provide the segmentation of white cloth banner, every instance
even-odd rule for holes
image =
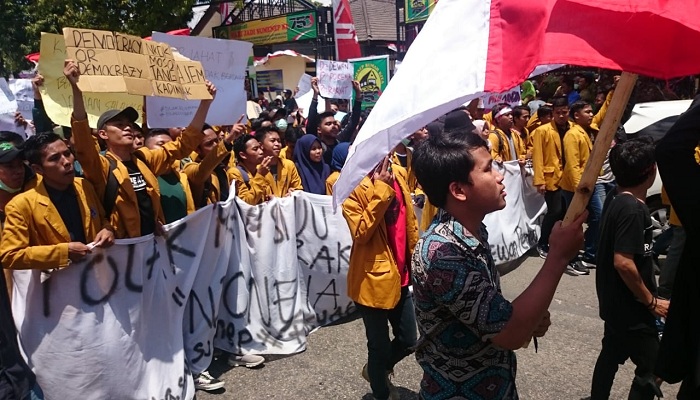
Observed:
[[[18,110],[26,120],[33,120],[32,110],[34,105],[34,92],[31,79],[9,79],[9,88],[15,96],[17,102]]]
[[[325,60],[317,60],[317,72],[320,95],[325,98],[342,99],[352,99],[353,87],[352,82],[354,74],[354,68],[351,63]]]
[[[484,109],[488,110],[492,109],[495,105],[502,103],[506,103],[512,106],[516,106],[521,104],[520,86],[516,86],[508,91],[500,93],[495,93],[486,95],[480,98],[484,101]]]
[[[207,123],[214,125],[232,125],[239,119],[240,115],[246,114],[246,93],[244,87],[248,57],[251,52],[252,44],[247,42],[187,36],[170,35],[158,32],[153,32],[152,40],[169,44],[184,56],[192,60],[201,62],[204,70],[206,79],[212,82],[217,88],[217,95],[207,115]],[[189,125],[199,105],[199,100],[183,100],[160,97],[147,97],[147,112],[148,126],[154,128],[183,127]]]
[[[308,334],[314,329],[349,315],[354,311],[354,305],[347,295],[346,279],[352,243],[350,232],[341,213],[333,214],[331,197],[297,192],[291,197],[274,199],[262,205],[251,206],[237,199],[206,207],[187,217],[166,226],[164,236],[121,240],[108,250],[97,250],[83,261],[53,272],[48,280],[38,270],[14,271],[13,313],[23,351],[48,399],[91,399],[118,398],[190,400],[195,395],[191,373],[198,373],[208,367],[215,347],[237,354],[291,354],[305,350]],[[506,163],[507,208],[486,217],[490,241],[497,263],[509,262],[523,254],[536,242],[539,229],[535,224],[543,211],[543,201],[523,179],[516,164]]]

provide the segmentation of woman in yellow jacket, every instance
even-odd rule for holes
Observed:
[[[362,370],[362,376],[369,381],[375,398],[396,398],[397,393],[392,393],[388,383],[387,375],[400,360],[410,354],[416,340],[416,325],[412,297],[408,289],[410,278],[410,258],[418,239],[416,220],[406,179],[406,170],[399,166],[393,165],[387,156],[374,172],[362,180],[342,206],[343,214],[348,224],[353,240],[347,279],[348,295],[355,303],[364,322],[368,344],[368,362]],[[395,338],[393,342],[389,338],[388,325],[390,320]]]

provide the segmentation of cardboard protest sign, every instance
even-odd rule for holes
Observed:
[[[248,61],[248,56],[252,49],[252,44],[240,41],[170,35],[158,32],[153,32],[152,39],[166,44],[177,51],[174,55],[176,59],[181,55],[191,60],[190,62],[178,62],[178,68],[186,69],[182,74],[185,86],[190,85],[189,80],[192,75],[189,70],[192,66],[192,62],[200,63],[206,77],[217,87],[217,95],[210,107],[207,117],[207,123],[214,125],[230,125],[236,122],[239,116],[246,113],[246,93],[244,88]],[[149,127],[153,128],[189,125],[200,102],[160,97],[147,97],[147,103]]]
[[[317,60],[317,73],[319,84],[320,95],[326,98],[345,99],[351,99],[353,94],[353,88],[352,83],[354,72],[353,65],[349,63],[325,60]]]
[[[32,111],[34,103],[34,93],[31,79],[10,79],[8,83],[10,89],[14,95],[17,103],[17,109],[26,120],[33,120]]]
[[[72,88],[63,74],[64,62],[67,57],[64,36],[50,33],[41,33],[39,73],[44,77],[44,83],[40,88],[43,104],[47,114],[54,123],[63,126],[71,126],[70,120],[73,108]],[[83,96],[90,127],[95,128],[100,115],[109,109],[123,109],[127,107],[132,107],[141,113],[143,106],[143,97],[124,93],[98,93],[84,92]],[[137,123],[141,124],[140,117]]]
[[[153,41],[148,41],[135,36],[99,30],[63,28],[67,57],[76,61],[81,74],[78,86],[85,92],[121,92],[145,96],[156,96],[186,99],[212,99],[205,86],[204,74],[200,63],[175,57],[169,45]]]

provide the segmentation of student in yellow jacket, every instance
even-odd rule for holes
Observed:
[[[183,172],[188,178],[197,208],[201,208],[209,204],[228,200],[230,185],[226,158],[231,156],[234,139],[242,134],[246,127],[242,124],[238,123],[225,135],[223,140],[219,140],[219,135],[208,125],[204,125],[202,142],[191,156],[192,161],[183,166]]]
[[[297,171],[293,161],[280,158],[281,142],[278,129],[273,126],[259,129],[256,133],[256,138],[262,145],[265,157],[271,157],[268,174],[263,174],[272,194],[277,197],[285,197],[295,190],[303,190],[301,179]]]
[[[497,162],[503,162],[517,160],[522,164],[525,164],[526,150],[525,141],[520,137],[519,133],[512,130],[513,124],[513,118],[512,109],[506,104],[498,104],[492,110],[492,117],[495,125],[495,129],[489,136],[490,145],[492,158]]]
[[[192,193],[187,176],[181,172],[181,162],[178,160],[173,163],[169,172],[162,174],[157,177],[158,180],[161,205],[166,223],[170,223],[183,218],[196,210]],[[146,133],[144,142],[146,147],[151,150],[162,149],[165,144],[173,141],[167,129],[152,129]]]
[[[412,297],[408,289],[410,278],[410,258],[418,238],[417,226],[404,169],[391,163],[387,156],[371,176],[364,178],[343,204],[342,209],[353,239],[347,279],[348,295],[355,303],[364,322],[368,344],[368,363],[363,367],[362,376],[369,381],[375,398],[397,398],[398,393],[390,393],[387,376],[398,361],[410,354],[416,340],[416,326]],[[388,330],[389,320],[393,328],[394,342],[390,340]]]
[[[5,208],[6,215],[0,248],[0,256],[4,268],[15,269],[45,269],[62,268],[80,260],[91,251],[92,247],[107,247],[113,244],[115,235],[113,229],[105,217],[100,201],[91,184],[81,178],[75,178],[73,154],[60,137],[52,132],[35,135],[26,141],[24,146],[25,155],[33,170],[42,176],[36,187],[14,197]]]
[[[265,177],[269,172],[269,167],[272,160],[272,156],[265,157],[262,147],[255,137],[249,134],[245,134],[235,140],[233,147],[233,151],[237,161],[236,166],[228,169],[228,176],[229,180],[236,188],[236,195],[248,204],[257,205],[269,200],[272,196],[271,190]]]
[[[67,59],[64,74],[72,87],[74,108],[72,119],[72,131],[78,160],[83,168],[85,178],[94,186],[99,198],[103,199],[103,204],[118,238],[135,237],[154,233],[158,224],[165,221],[160,202],[159,186],[156,176],[168,172],[174,162],[187,156],[198,146],[202,139],[202,127],[209,108],[213,100],[202,100],[191,123],[175,141],[165,144],[162,149],[150,150],[144,147],[137,150],[133,149],[134,133],[130,125],[138,118],[138,113],[131,107],[121,110],[110,110],[104,113],[98,121],[98,135],[106,142],[107,152],[103,157],[96,146],[89,127],[81,89],[76,85],[80,75],[76,62]],[[207,88],[214,98],[217,89],[207,80]],[[111,190],[116,186],[116,196]],[[116,178],[116,185],[110,184]]]

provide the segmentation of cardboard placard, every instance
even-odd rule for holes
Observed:
[[[353,89],[352,82],[354,74],[354,70],[353,65],[347,62],[341,62],[325,60],[317,60],[317,73],[319,80],[319,85],[320,95],[326,98],[343,99],[351,99],[353,94]]]
[[[44,83],[40,88],[44,107],[47,114],[54,123],[63,126],[72,126],[70,121],[73,108],[72,90],[70,85],[63,73],[64,63],[66,56],[65,42],[62,35],[47,33],[41,33],[39,73],[44,77]],[[110,109],[123,109],[127,107],[133,107],[141,114],[143,103],[143,97],[124,93],[98,93],[84,92],[83,96],[90,127],[96,128],[98,120],[101,114]],[[141,124],[140,117],[137,123]]]
[[[83,92],[109,92],[126,93],[144,96],[154,96],[184,99],[212,99],[204,83],[204,74],[201,63],[182,58],[176,60],[169,45],[157,42],[144,40],[139,37],[108,31],[85,29],[63,28],[66,50],[66,56],[76,62],[81,74],[78,85]]]

